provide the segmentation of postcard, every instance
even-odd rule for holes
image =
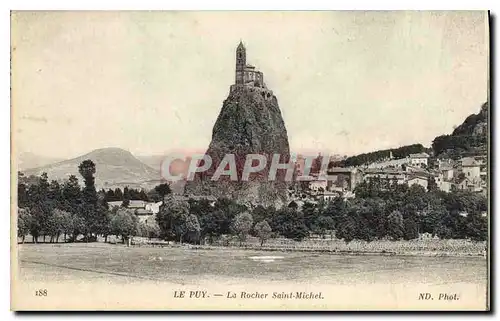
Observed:
[[[127,311],[270,311],[311,310],[324,311],[420,310],[431,311],[490,310],[490,239],[489,12],[483,11],[12,11],[11,16],[11,165],[11,310],[20,311],[122,310]]]

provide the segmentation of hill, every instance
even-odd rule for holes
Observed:
[[[161,179],[160,172],[144,164],[135,157],[128,151],[118,148],[105,148],[95,150],[87,154],[75,158],[44,166],[23,171],[27,175],[40,175],[46,171],[50,180],[55,180],[62,181],[66,179],[71,175],[75,175],[81,180],[78,170],[78,165],[83,161],[89,159],[93,161],[96,165],[96,186],[98,189],[103,188],[114,188],[127,186],[137,188],[144,188],[148,189],[153,187],[160,183]]]
[[[249,86],[234,86],[225,101],[213,128],[211,141],[206,153],[212,160],[212,167],[206,172],[196,176],[195,181],[188,181],[186,185],[186,193],[198,195],[211,195],[217,197],[230,197],[240,202],[267,205],[277,205],[286,203],[286,184],[280,176],[285,173],[279,173],[275,181],[267,181],[267,175],[273,154],[280,154],[282,163],[290,158],[289,144],[287,133],[276,96],[269,91]],[[267,160],[267,166],[256,175],[252,175],[248,181],[242,179],[241,173],[247,154],[258,154],[264,156]],[[216,169],[228,153],[234,155],[235,160],[237,181],[230,181],[227,176],[216,181],[211,179]]]
[[[432,144],[432,147],[435,155],[439,157],[457,159],[465,156],[480,155],[485,155],[487,152],[488,128],[488,113],[489,103],[487,102],[482,105],[478,114],[473,114],[467,117],[462,124],[456,127],[450,135],[442,135],[435,138]]]

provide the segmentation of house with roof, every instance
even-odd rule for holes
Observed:
[[[328,182],[326,179],[319,179],[315,180],[311,180],[309,183],[309,189],[313,192],[318,192],[325,191],[327,190]]]
[[[451,175],[451,177],[448,176],[446,171],[443,171],[437,170],[431,173],[439,190],[446,192],[450,192],[452,188],[453,182],[453,175]]]
[[[184,201],[186,202],[190,200],[190,199],[196,201],[206,200],[208,201],[210,206],[214,206],[216,201],[217,201],[217,198],[211,195],[195,195],[189,194],[191,195],[179,194],[172,194],[174,195],[169,195],[165,196],[165,199],[172,197],[174,200],[179,201]]]
[[[423,153],[410,154],[409,157],[409,164],[411,165],[418,166],[422,167],[423,165],[427,166],[428,164],[428,160],[430,156],[427,153]]]
[[[398,184],[403,184],[407,182],[408,174],[407,172],[402,170],[386,169],[366,169],[363,174],[363,180],[369,182],[374,180],[378,180],[383,186],[389,186],[395,182]]]
[[[481,171],[480,166],[481,168],[480,162],[476,161],[474,157],[465,157],[461,159],[461,169],[462,173],[464,173],[465,177],[470,179],[471,180],[475,180],[480,178],[481,176]]]
[[[428,183],[429,177],[426,175],[414,173],[412,173],[407,180],[408,186],[417,185],[422,186],[426,191],[428,188]]]
[[[147,223],[150,218],[154,219],[154,217],[159,211],[160,207],[164,202],[149,202],[141,200],[130,200],[128,206],[125,208],[133,210],[134,214],[139,218],[139,221]],[[107,206],[111,209],[114,207],[121,207],[124,201],[110,201]]]
[[[317,196],[317,199],[327,202],[329,202],[333,201],[338,198],[342,196],[341,192],[331,191],[322,191],[324,192],[320,192]]]
[[[148,223],[149,220],[156,220],[155,213],[154,213],[149,209],[141,208],[139,208],[134,210],[134,214],[138,217],[139,221],[139,222]]]
[[[123,201],[110,201],[108,202],[107,202],[109,210],[110,209],[112,209],[114,207],[120,207],[122,205]]]
[[[332,167],[327,170],[328,180],[328,190],[332,190],[333,187],[338,187],[344,190],[349,191],[353,191],[358,184],[363,180],[363,176],[361,172],[356,168],[350,168]]]
[[[483,191],[483,187],[481,185],[479,180],[474,180],[467,177],[464,177],[460,179],[459,180],[457,184],[456,183],[457,189],[466,191],[477,192],[481,192]]]

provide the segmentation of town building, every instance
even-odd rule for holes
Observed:
[[[429,179],[428,176],[420,174],[416,174],[412,173],[408,178],[407,182],[409,187],[416,185],[422,186],[427,192],[428,189],[428,183]]]
[[[480,163],[477,161],[472,157],[466,157],[461,159],[461,169],[464,174],[465,177],[471,180],[481,179],[480,178],[481,176]]]
[[[332,190],[335,188],[339,188],[345,191],[353,191],[359,183],[363,180],[363,176],[360,170],[356,168],[350,168],[332,167],[327,170],[327,174],[329,178],[328,183],[328,190]]]
[[[452,188],[453,182],[453,176],[452,174],[450,178],[447,170],[441,171],[438,170],[432,173],[436,184],[439,190],[446,192],[450,192]]]
[[[309,189],[314,192],[317,192],[326,191],[328,186],[328,181],[325,179],[320,179],[316,180],[311,180],[309,183]]]
[[[403,184],[407,182],[408,174],[407,172],[401,170],[387,169],[367,169],[364,171],[363,180],[368,182],[376,180],[380,182],[382,186],[390,186],[395,182],[398,184]]]
[[[190,194],[188,195],[175,194],[171,195],[167,195],[166,198],[171,197],[173,197],[174,200],[179,201],[183,201],[187,202],[190,200],[199,201],[204,200],[208,201],[208,202],[210,206],[214,206],[217,200],[215,196],[209,195],[194,195]]]
[[[132,210],[137,217],[138,217],[140,222],[145,222],[146,224],[150,218],[155,219],[155,215],[159,212],[160,207],[164,202],[149,202],[141,200],[130,200],[128,206],[125,208]],[[124,201],[110,201],[107,206],[111,209],[114,207],[121,207]]]
[[[338,192],[332,191],[324,191],[320,193],[319,193],[317,197],[318,199],[323,201],[325,202],[329,202],[333,201],[338,198],[341,197],[342,194]]]
[[[464,177],[460,179],[459,179],[457,184],[456,185],[459,190],[461,190],[473,192],[483,192],[483,187],[478,180],[474,180],[467,178],[469,177]]]
[[[422,153],[410,154],[409,157],[410,161],[409,162],[410,165],[421,166],[428,166],[428,160],[430,156],[426,153]]]

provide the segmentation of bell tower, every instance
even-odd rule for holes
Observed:
[[[246,64],[246,50],[241,40],[236,50],[236,65],[235,80],[235,84],[240,85],[244,84],[244,72]]]

